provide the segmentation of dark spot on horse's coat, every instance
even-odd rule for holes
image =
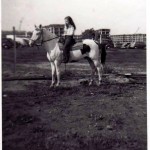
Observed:
[[[89,46],[85,44],[83,44],[83,49],[81,49],[81,53],[84,54],[88,52],[90,52],[90,46]]]

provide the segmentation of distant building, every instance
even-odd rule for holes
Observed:
[[[99,29],[95,31],[95,40],[100,41],[98,42],[103,43],[107,44],[111,41],[110,36],[110,29]]]
[[[123,34],[121,35],[112,35],[110,36],[114,44],[115,43],[120,43],[121,44],[129,42],[129,43],[134,42],[145,42],[146,44],[146,34]]]
[[[95,31],[97,32],[105,38],[109,36],[110,34],[110,29],[99,29]]]
[[[44,27],[47,28],[48,28],[50,32],[51,32],[57,35],[58,36],[65,34],[64,33],[64,24],[51,24]]]

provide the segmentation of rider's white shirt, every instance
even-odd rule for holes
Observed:
[[[75,31],[74,27],[71,25],[70,24],[68,28],[67,29],[65,25],[64,31],[64,35],[74,35],[74,31]]]

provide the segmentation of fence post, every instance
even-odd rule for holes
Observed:
[[[65,74],[66,72],[66,62],[65,64]]]
[[[13,27],[13,34],[14,46],[14,74],[16,71],[16,36],[15,27]]]

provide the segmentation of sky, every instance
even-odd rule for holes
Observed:
[[[94,28],[95,30],[103,28],[107,28],[111,29],[111,34],[127,34],[142,33],[146,33],[146,0],[1,0],[2,13],[1,16],[2,23],[1,26],[2,30],[12,30],[12,27],[15,26],[17,31],[19,28],[19,24],[22,19],[21,30],[32,31],[34,28],[34,24],[38,25],[40,24],[44,25],[55,24],[64,24],[64,18],[67,16],[71,16],[73,19],[77,27],[76,34],[80,34],[86,29]]]

